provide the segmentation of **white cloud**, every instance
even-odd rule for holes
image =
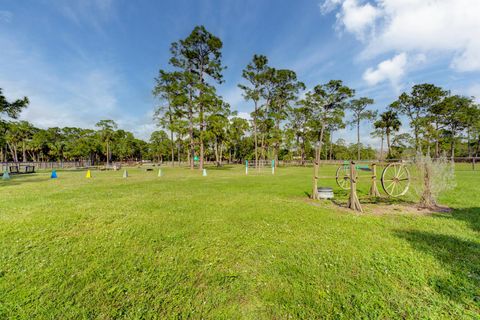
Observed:
[[[62,15],[72,22],[81,27],[90,26],[94,28],[98,32],[103,33],[103,22],[111,20],[115,17],[115,10],[113,0],[83,0],[81,1],[57,1],[56,8]]]
[[[467,95],[475,97],[477,102],[480,103],[480,83],[474,83],[476,84],[472,84],[467,90],[466,93]]]
[[[407,63],[407,53],[402,53],[395,56],[391,59],[380,62],[376,68],[368,68],[363,75],[363,79],[370,85],[375,85],[388,79],[394,87],[398,87],[400,79],[404,76]]]
[[[321,7],[324,12],[330,12],[336,10],[337,23],[346,31],[353,34],[366,45],[361,57],[368,58],[374,58],[379,55],[404,52],[409,55],[422,54],[425,58],[429,53],[446,55],[451,60],[450,67],[459,72],[471,72],[480,71],[480,38],[478,34],[480,27],[480,1],[475,0],[326,0]],[[409,62],[416,63],[415,58]]]
[[[236,115],[240,118],[247,119],[245,120],[250,120],[252,119],[250,113],[248,112],[238,112],[238,115]]]
[[[365,34],[369,30],[373,32],[376,18],[381,14],[379,9],[369,3],[361,4],[356,0],[345,0],[341,5],[341,9],[336,16],[338,21],[344,26],[347,31],[355,34],[359,39],[363,39]],[[341,2],[338,0],[329,0],[324,8],[324,12],[334,9],[336,5]]]

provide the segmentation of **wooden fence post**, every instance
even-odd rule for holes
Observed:
[[[350,190],[350,196],[347,205],[347,207],[351,209],[356,211],[363,212],[362,208],[357,195],[356,188],[357,176],[356,178],[355,162],[351,161],[350,166],[350,179],[351,183]]]
[[[369,193],[370,196],[379,197],[380,195],[380,193],[377,187],[377,180],[376,167],[376,163],[372,163],[371,165],[372,173],[372,183],[370,188]]]

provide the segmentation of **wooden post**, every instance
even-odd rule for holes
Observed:
[[[356,188],[356,179],[357,179],[356,175],[355,166],[355,162],[351,161],[350,166],[350,178],[351,182],[350,195],[347,205],[347,207],[351,209],[356,211],[363,212],[362,208],[357,195]]]
[[[376,167],[376,163],[372,163],[371,167],[372,171],[372,183],[370,188],[369,193],[370,196],[379,197],[380,195],[380,193],[377,187],[377,180]]]

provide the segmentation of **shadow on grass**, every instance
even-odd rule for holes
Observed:
[[[468,224],[473,231],[480,232],[480,208],[476,207],[471,208],[459,209],[454,209],[451,213],[447,214],[434,214],[433,216],[438,218],[449,219],[454,219],[459,220]]]
[[[396,231],[395,234],[400,238],[407,240],[415,249],[435,257],[450,274],[445,276],[437,276],[430,279],[430,286],[436,291],[452,300],[462,304],[466,309],[471,310],[473,314],[480,312],[480,244],[476,242],[465,240],[454,236],[418,231]]]
[[[210,165],[205,167],[206,169],[216,171],[228,171],[234,169],[234,166],[232,165],[222,165],[220,166]]]
[[[372,204],[393,205],[411,205],[415,204],[415,202],[410,200],[408,200],[401,198],[396,198],[385,196],[375,197],[366,195],[361,198],[361,203],[366,204]]]
[[[43,182],[50,179],[49,175],[40,175],[37,173],[33,173],[35,174],[15,175],[11,175],[11,178],[8,180],[0,180],[0,187],[5,187],[35,182]]]

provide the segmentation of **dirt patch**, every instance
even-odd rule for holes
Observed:
[[[414,204],[369,204],[364,207],[364,213],[370,213],[376,215],[399,214],[427,215],[438,213],[448,213],[452,211],[452,209],[448,207],[444,206],[437,206],[433,208],[421,208]]]
[[[396,214],[415,215],[429,215],[437,213],[450,213],[452,209],[445,206],[437,206],[433,208],[422,208],[415,204],[411,203],[373,203],[362,203],[363,214],[380,215]],[[309,199],[305,200],[312,205],[318,207],[333,209],[336,211],[340,211],[343,213],[355,213],[362,214],[362,213],[354,211],[346,207],[346,202],[340,202],[335,200],[331,201],[327,200],[316,201]]]

